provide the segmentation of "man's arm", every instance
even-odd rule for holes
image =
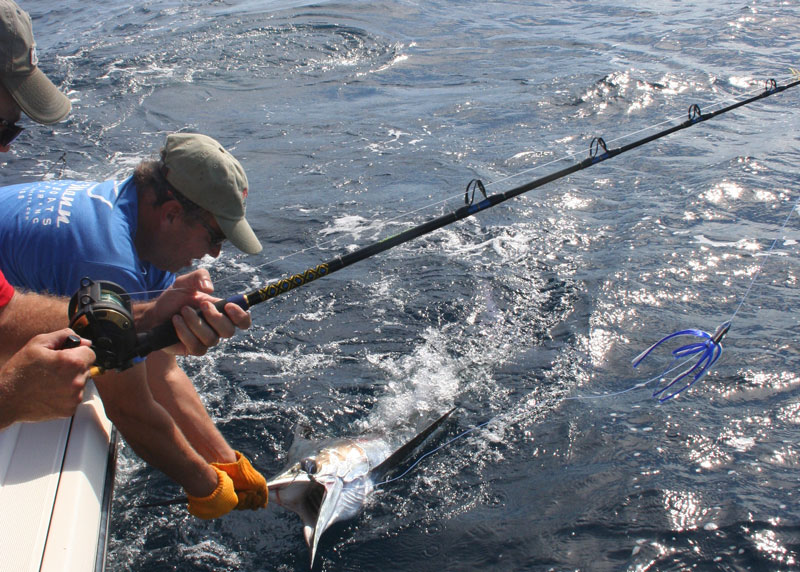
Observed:
[[[0,346],[0,365],[6,361],[36,335],[63,329],[67,327],[69,321],[67,313],[68,300],[64,298],[17,291],[6,306],[0,308],[0,336],[4,342]]]
[[[148,381],[152,392],[156,400],[166,408],[190,443],[203,458],[231,478],[237,495],[236,510],[265,508],[269,502],[266,479],[253,467],[245,456],[230,447],[211,420],[191,381],[177,364],[174,357],[161,351],[150,354],[147,361]],[[189,509],[194,515],[203,516],[197,512],[193,512],[190,505]]]
[[[146,462],[159,469],[182,486],[188,494],[197,497],[206,497],[214,491],[218,484],[217,473],[204,458],[195,451],[169,413],[154,399],[147,382],[147,371],[148,360],[122,372],[109,372],[95,379],[95,383],[102,399],[107,414],[136,453]]]
[[[226,305],[226,314],[222,314],[214,308],[213,303],[217,299],[209,295],[213,288],[207,270],[201,269],[179,277],[173,286],[152,302],[133,304],[133,311],[137,331],[145,331],[166,321],[172,319],[181,342],[168,349],[175,354],[204,355],[211,346],[216,345],[221,337],[231,337],[237,328],[248,329],[251,323],[250,314],[233,304]],[[0,336],[4,340],[0,347],[0,365],[7,360],[35,335],[65,328],[69,324],[67,298],[16,291],[8,304],[0,309]],[[201,307],[203,319],[195,312],[194,307]]]
[[[208,462],[232,463],[236,461],[235,453],[221,434],[209,416],[192,382],[183,370],[177,364],[174,357],[164,352],[159,351],[151,353],[146,362],[147,368],[147,381],[154,398],[169,413],[194,449]]]

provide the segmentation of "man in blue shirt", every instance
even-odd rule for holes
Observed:
[[[245,252],[258,253],[262,247],[243,215],[248,183],[242,166],[217,141],[199,134],[169,134],[160,160],[140,162],[131,178],[120,182],[88,183],[69,181],[31,183],[0,188],[0,243],[7,245],[0,253],[0,269],[12,285],[63,295],[75,293],[82,275],[115,281],[138,299],[153,298],[175,281],[175,272],[207,254],[216,257],[226,239]],[[260,508],[267,504],[266,482],[241,454],[231,448],[211,421],[191,382],[170,353],[156,351],[143,362],[121,372],[111,372],[94,379],[108,415],[137,454],[181,484],[188,494],[190,512],[203,518],[215,518],[235,508]],[[200,320],[190,312],[182,312],[183,321]],[[206,300],[200,308],[211,313],[214,307]]]
[[[85,346],[90,342],[84,340],[81,347],[65,350],[58,350],[72,331],[66,328],[68,299],[13,290],[0,272],[0,336],[4,340],[0,352],[0,429],[17,421],[36,421],[71,415],[80,401],[94,353]],[[29,15],[12,0],[0,0],[0,152],[9,152],[11,143],[24,129],[16,125],[23,113],[36,123],[51,124],[64,120],[71,108],[70,100],[39,69],[36,47]],[[134,315],[138,329],[145,330],[171,318],[181,342],[170,351],[202,355],[222,337],[232,337],[236,327],[249,328],[250,320],[248,313],[231,308],[228,314],[221,314],[211,305],[204,311],[202,320],[186,305],[197,306],[210,298],[213,286],[206,270],[201,269],[180,278],[180,287],[170,291],[157,303],[139,303],[134,306]],[[51,331],[54,335],[33,337]]]
[[[10,283],[40,292],[69,295],[78,289],[82,277],[86,276],[118,283],[136,300],[145,300],[168,288],[176,277],[170,272],[159,269],[138,257],[135,245],[138,217],[138,199],[133,176],[122,182],[110,181],[101,183],[70,181],[45,181],[3,187],[0,197],[0,209],[4,221],[0,233],[0,242],[5,246],[0,252],[0,266]]]

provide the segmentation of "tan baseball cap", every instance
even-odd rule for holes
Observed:
[[[180,193],[213,215],[228,240],[245,253],[257,254],[263,247],[245,218],[245,202],[248,192],[248,183],[243,166],[213,138],[201,134],[179,133],[168,135],[162,156],[166,170],[166,180]]]
[[[70,101],[45,75],[38,67],[36,48],[29,15],[11,0],[0,0],[0,81],[9,92],[25,114],[38,123],[47,124],[55,123],[65,118],[71,109]]]

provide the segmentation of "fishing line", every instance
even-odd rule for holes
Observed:
[[[507,412],[502,412],[457,434],[436,447],[422,454],[409,466],[403,472],[396,476],[374,484],[376,489],[404,478],[416,468],[423,460],[448,447],[457,441],[500,419]],[[564,401],[577,400],[589,400],[616,397],[636,389],[642,388],[661,378],[663,373],[646,381],[637,383],[623,390],[603,394],[591,395],[582,395],[566,397],[556,400],[552,403],[558,404]],[[186,497],[181,497],[168,500],[139,504],[137,508],[150,508],[170,506],[178,504],[184,504],[188,501]],[[682,367],[684,363],[674,366],[673,370]]]
[[[498,417],[496,416],[490,419],[470,428],[451,438],[444,443],[429,451],[423,454],[401,474],[395,477],[383,481],[374,485],[375,488],[394,482],[404,477],[416,467],[422,460],[445,448],[457,440],[464,437],[473,432],[487,425],[496,419]]]
[[[652,397],[657,397],[662,402],[669,400],[689,388],[705,376],[713,365],[723,354],[722,340],[730,329],[735,318],[752,291],[765,265],[769,260],[791,217],[800,203],[800,198],[793,205],[763,259],[759,265],[738,305],[729,319],[719,325],[713,334],[696,328],[681,330],[663,337],[633,359],[632,364],[635,369],[651,352],[663,343],[669,340],[681,337],[689,337],[695,340],[672,351],[673,364],[683,358],[687,358],[687,363],[696,360],[694,364],[667,382],[666,386],[654,392]],[[677,368],[670,367],[658,376],[663,379]]]
[[[772,254],[778,241],[783,233],[792,215],[800,204],[800,198],[796,200],[796,201],[783,223],[777,235],[774,239],[764,258],[758,267],[748,287],[739,304],[727,322],[732,323],[735,318],[750,294],[764,266],[767,262]]]
[[[448,447],[457,441],[501,418],[506,412],[502,412],[457,434],[436,447],[422,454],[409,466],[403,472],[396,476],[374,484],[376,489],[404,478],[416,468],[423,460]],[[587,400],[614,397],[646,386],[662,376],[656,376],[644,382],[640,382],[624,390],[604,394],[572,396],[559,399],[552,403],[558,403],[571,400]],[[153,508],[171,506],[179,504],[185,504],[189,501],[187,497],[179,497],[166,500],[138,504],[136,508]],[[673,369],[680,368],[684,364],[680,364]]]
[[[443,443],[419,456],[414,462],[399,475],[375,484],[375,488],[397,481],[408,475],[416,466],[426,458],[449,446],[456,441],[496,421],[508,412],[501,412],[487,420],[471,427],[454,436]],[[602,394],[569,396],[554,400],[550,403],[554,404],[559,404],[565,401],[580,400],[588,400],[601,399],[619,396],[637,389],[643,388],[660,379],[665,375],[682,367],[692,360],[689,358],[664,372],[645,381],[639,382],[622,390]]]

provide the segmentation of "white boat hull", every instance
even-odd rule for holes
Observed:
[[[37,423],[19,423],[0,431],[0,572],[53,572],[57,571],[84,572],[102,570],[104,565],[108,515],[112,491],[116,448],[116,434],[106,415],[94,385],[91,381],[86,387],[84,399],[73,418]]]

